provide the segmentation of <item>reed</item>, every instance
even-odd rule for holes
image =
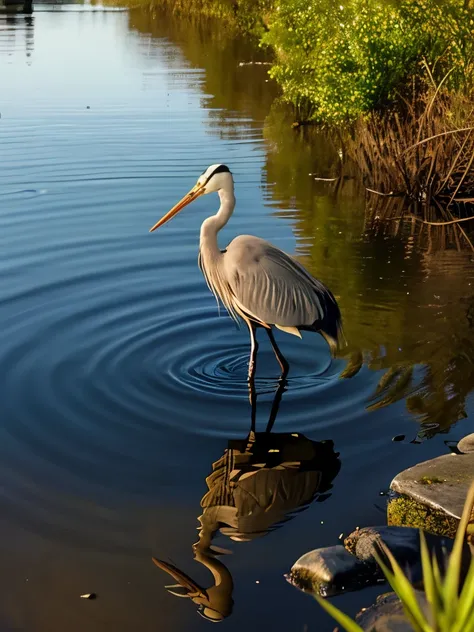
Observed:
[[[385,211],[378,210],[376,219],[395,221],[410,216],[429,225],[452,226],[473,219],[474,213],[474,101],[460,92],[444,91],[442,83],[437,86],[429,86],[420,92],[414,88],[412,98],[400,97],[400,105],[396,110],[386,113],[374,113],[358,120],[353,133],[347,144],[347,153],[359,166],[368,194],[382,198],[401,198],[404,202],[403,207],[396,203],[385,205]],[[458,232],[466,234],[461,226]]]

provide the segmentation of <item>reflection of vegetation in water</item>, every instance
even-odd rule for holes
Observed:
[[[129,24],[131,29],[156,38],[168,38],[179,47],[179,56],[183,55],[193,68],[204,69],[205,73],[200,79],[199,86],[204,96],[203,103],[208,111],[213,126],[231,136],[238,136],[240,120],[245,117],[245,127],[253,126],[259,129],[275,97],[275,89],[267,83],[267,66],[263,65],[268,59],[264,52],[254,46],[244,37],[232,34],[224,29],[216,28],[216,22],[203,20],[195,24],[186,18],[174,19],[169,16],[157,16],[152,13],[139,10],[129,12]]]
[[[421,241],[418,228],[414,233],[406,224],[398,226],[398,233],[374,230],[366,221],[367,200],[360,184],[348,174],[334,182],[315,181],[314,177],[331,178],[341,175],[339,139],[326,137],[310,126],[291,128],[292,118],[281,104],[274,102],[275,91],[265,80],[265,66],[239,66],[240,61],[265,61],[265,57],[244,39],[231,37],[211,23],[196,23],[170,18],[156,20],[148,13],[130,12],[130,25],[134,30],[175,42],[192,67],[206,69],[198,85],[214,123],[208,128],[211,132],[230,136],[247,135],[252,125],[257,133],[264,121],[263,133],[266,151],[263,176],[265,202],[278,215],[292,221],[297,241],[297,255],[313,274],[328,284],[337,296],[343,313],[350,354],[357,359],[357,350],[361,351],[366,365],[371,369],[390,373],[367,406],[375,408],[406,398],[408,408],[424,425],[422,432],[429,435],[463,417],[466,397],[472,391],[474,356],[472,329],[472,291],[469,284],[473,269],[470,254],[445,248],[456,243],[455,234],[444,227],[441,240],[434,229],[424,229]],[[353,374],[357,369],[357,360],[349,366]]]
[[[336,137],[331,137],[312,126],[302,126],[294,130],[292,126],[294,119],[287,106],[276,99],[267,113],[263,131],[267,152],[267,159],[264,172],[268,190],[267,200],[271,204],[275,199],[275,206],[286,209],[299,207],[302,201],[310,204],[318,188],[311,175],[328,178],[338,177],[341,172],[341,160],[338,153],[340,143]],[[319,186],[324,196],[329,188]]]
[[[466,417],[466,400],[474,386],[474,342],[472,316],[474,300],[465,275],[470,268],[470,257],[464,253],[448,251],[425,256],[421,263],[425,273],[422,283],[413,288],[418,300],[418,306],[407,313],[412,319],[411,325],[396,344],[401,344],[398,362],[392,345],[387,345],[387,355],[378,359],[374,366],[385,369],[383,384],[373,406],[388,404],[405,397],[407,409],[423,423],[418,439],[431,436],[442,430],[448,430],[451,424]],[[417,365],[417,371],[412,370]]]
[[[273,4],[272,0],[105,0],[106,4],[123,6],[125,5],[133,9],[147,10],[153,12],[164,9],[171,12],[181,20],[190,19],[199,21],[210,18],[214,18],[219,20],[220,29],[233,33],[243,32],[259,34],[270,8]],[[99,0],[92,0],[93,4]]]
[[[406,399],[407,409],[424,424],[419,438],[435,434],[465,416],[465,401],[474,384],[474,341],[472,327],[473,308],[468,276],[472,271],[470,253],[436,248],[457,243],[449,227],[442,229],[443,240],[435,229],[427,229],[415,248],[413,236],[402,227],[397,237],[383,230],[366,232],[366,201],[356,180],[343,178],[334,183],[315,181],[309,174],[329,178],[339,175],[338,144],[310,127],[291,130],[282,108],[274,107],[266,121],[264,132],[267,145],[266,178],[266,193],[272,206],[287,210],[275,213],[293,219],[299,256],[311,272],[330,286],[338,297],[344,317],[345,333],[351,349],[361,348],[367,367],[384,372],[379,388],[366,406],[372,410]]]

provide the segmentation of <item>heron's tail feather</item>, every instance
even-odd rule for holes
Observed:
[[[345,345],[345,337],[343,332],[341,315],[339,307],[335,298],[330,291],[326,289],[326,296],[323,304],[324,316],[318,323],[320,332],[329,344],[333,355],[338,348]]]

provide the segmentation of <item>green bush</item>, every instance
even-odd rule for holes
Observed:
[[[270,46],[276,51],[276,62],[270,73],[282,87],[284,98],[305,111],[308,118],[323,122],[338,124],[355,120],[361,114],[391,103],[398,91],[404,89],[410,77],[428,73],[431,81],[440,82],[449,70],[445,85],[470,91],[473,87],[474,27],[474,13],[466,0],[401,0],[397,2],[364,0],[277,0],[268,21],[268,30],[262,38],[262,44]]]

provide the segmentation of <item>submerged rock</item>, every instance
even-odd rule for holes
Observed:
[[[310,592],[325,596],[333,596],[347,591],[354,590],[369,582],[373,574],[373,569],[350,553],[341,545],[317,549],[305,554],[296,561],[287,577],[288,581],[305,592]]]
[[[413,628],[404,613],[402,603],[394,592],[385,594],[379,596],[373,605],[359,613],[356,617],[356,621],[363,630],[367,632],[413,632]],[[417,599],[420,607],[427,617],[429,617],[429,607],[424,593],[420,591],[416,591]]]
[[[454,537],[461,514],[463,509],[469,486],[474,479],[474,451],[466,454],[447,454],[419,464],[402,472],[395,477],[391,484],[391,489],[403,496],[393,499],[388,505],[388,522],[392,525],[403,525],[422,528],[431,533]]]

